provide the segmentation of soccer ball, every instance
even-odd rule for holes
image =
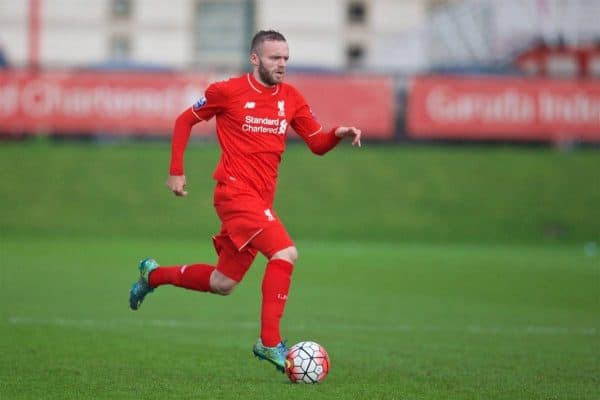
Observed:
[[[325,348],[317,343],[312,341],[304,341],[296,344],[289,349],[286,361],[286,373],[291,382],[296,383],[317,383],[323,381],[329,372],[330,360]]]

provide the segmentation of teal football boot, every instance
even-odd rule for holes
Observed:
[[[287,360],[286,359],[288,350],[284,342],[280,342],[276,347],[268,347],[264,346],[261,339],[259,338],[253,348],[254,355],[260,359],[268,361],[276,366],[277,370],[283,373],[285,372]]]
[[[159,266],[155,260],[151,258],[146,258],[140,262],[139,267],[140,273],[140,277],[137,282],[134,283],[130,291],[129,301],[131,310],[137,310],[140,306],[144,299],[147,294],[152,292],[153,288],[149,285],[148,276],[149,278],[149,273],[155,269]]]

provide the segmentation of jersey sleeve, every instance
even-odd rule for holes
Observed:
[[[204,96],[178,116],[175,122],[173,133],[171,151],[171,158],[169,171],[170,175],[177,176],[184,175],[184,155],[189,139],[193,125],[201,121],[207,121],[224,110],[227,100],[226,85],[222,82],[217,82],[210,85],[207,89]]]
[[[191,108],[193,114],[200,120],[207,121],[224,110],[228,100],[226,82],[217,82],[210,85],[206,90],[204,96],[199,99]]]
[[[173,176],[179,176],[184,175],[184,155],[189,139],[193,125],[201,121],[193,111],[192,106],[180,114],[176,119],[172,137],[171,154],[169,173]]]
[[[305,142],[314,154],[322,155],[326,153],[337,145],[341,139],[334,135],[337,126],[328,131],[323,131],[323,128],[313,114],[309,106],[301,94],[296,92],[298,107],[291,122],[291,126],[296,132]]]

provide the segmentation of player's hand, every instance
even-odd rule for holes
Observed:
[[[177,176],[170,175],[167,180],[166,185],[176,196],[187,196],[188,192],[185,190],[186,184],[186,179],[185,175]]]
[[[361,137],[362,133],[361,130],[355,127],[338,127],[335,132],[335,135],[340,138],[351,137],[352,139],[352,145],[355,146],[361,147]]]

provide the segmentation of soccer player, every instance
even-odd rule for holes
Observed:
[[[287,349],[280,336],[280,323],[288,295],[293,268],[298,256],[296,247],[272,206],[275,192],[279,165],[289,126],[305,141],[312,152],[321,156],[336,146],[342,138],[351,138],[352,145],[361,146],[361,129],[339,126],[325,132],[300,93],[293,87],[283,82],[289,55],[287,41],[281,33],[270,30],[258,32],[253,38],[250,53],[251,73],[209,85],[203,97],[192,106],[181,113],[176,120],[172,141],[170,172],[166,185],[177,196],[187,196],[183,161],[192,126],[215,117],[217,134],[221,150],[221,156],[213,176],[216,181],[214,196],[214,206],[221,223],[221,232],[212,239],[218,258],[216,266],[201,263],[166,267],[149,258],[142,260],[139,266],[140,277],[130,290],[130,308],[137,311],[147,294],[159,286],[167,284],[198,291],[227,295],[231,293],[244,276],[259,252],[268,259],[262,282],[262,294],[260,336],[253,348],[254,355],[273,364],[284,373]]]

